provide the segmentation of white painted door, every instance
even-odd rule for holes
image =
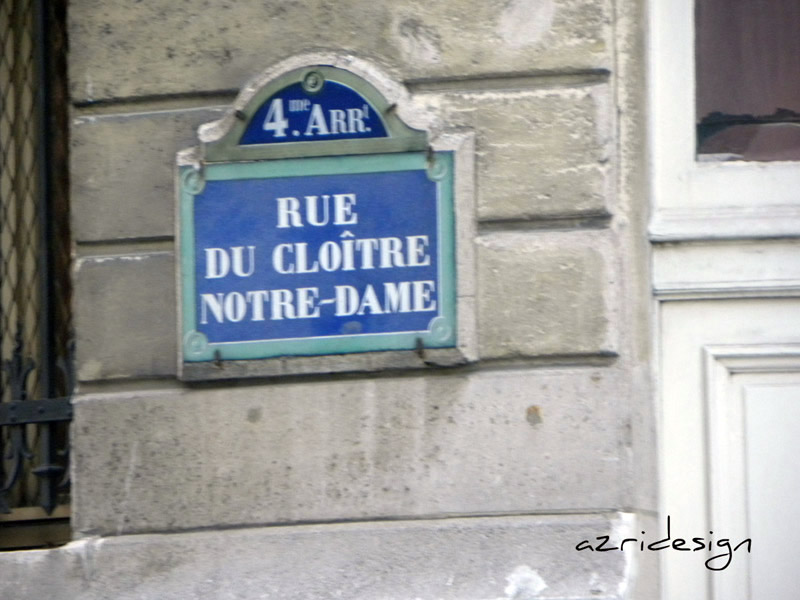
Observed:
[[[800,9],[796,0],[778,0],[757,5],[746,0],[649,0],[648,62],[650,154],[652,204],[653,280],[657,334],[654,347],[657,358],[660,478],[660,523],[670,516],[671,538],[686,538],[686,552],[672,547],[658,552],[662,567],[662,600],[792,600],[800,598],[800,563],[794,545],[800,537],[800,322],[800,139],[796,123],[766,118],[776,107],[793,106],[800,110],[795,62]],[[737,147],[745,131],[755,134],[751,142]],[[756,137],[775,145],[765,148],[755,143]],[[710,143],[728,135],[722,147]],[[727,60],[726,56],[745,56],[747,60]]]
[[[671,516],[671,538],[702,538],[705,549],[695,550],[700,543],[690,543],[691,551],[666,550],[662,558],[665,599],[691,598],[695,600],[792,600],[800,595],[800,569],[794,546],[800,531],[800,369],[800,299],[788,298],[713,299],[670,301],[661,303],[662,519]]]

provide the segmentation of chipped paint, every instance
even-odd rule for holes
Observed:
[[[89,103],[94,101],[94,87],[93,82],[91,76],[87,72],[86,79],[86,99]]]
[[[164,251],[160,251],[156,252],[150,252],[145,254],[125,255],[114,255],[92,256],[80,258],[76,261],[76,268],[79,269],[88,263],[95,264],[99,264],[111,261],[138,262],[145,261],[157,255],[172,255],[172,252]]]
[[[88,584],[95,579],[96,571],[96,556],[103,543],[103,539],[96,537],[91,537],[71,542],[62,548],[65,553],[77,556],[81,571],[83,581]],[[47,552],[59,552],[60,549],[54,549]]]
[[[526,600],[535,599],[542,591],[548,587],[546,583],[537,571],[526,565],[522,565],[515,568],[513,572],[506,577],[507,585],[503,592],[507,595],[501,600]]]
[[[436,29],[415,18],[408,18],[400,22],[397,29],[397,33],[402,50],[410,59],[428,64],[441,62],[441,38]]]
[[[128,510],[134,477],[137,468],[140,444],[139,440],[135,440],[131,448],[129,460],[124,482],[124,494],[120,509],[117,516],[116,532],[119,536],[124,532],[125,522],[127,518]]]
[[[531,426],[535,426],[542,423],[543,419],[542,410],[540,406],[536,405],[532,405],[527,408],[526,413],[526,419]]]
[[[101,361],[94,359],[88,359],[78,370],[78,378],[81,380],[91,380],[99,377],[103,369],[103,364]]]
[[[132,119],[148,119],[155,116],[158,117],[181,116],[194,113],[214,113],[225,114],[230,108],[226,105],[210,105],[206,106],[189,107],[142,110],[142,111],[115,112],[107,114],[98,114],[75,117],[72,122],[76,126],[88,124],[93,124],[104,121],[128,121]]]
[[[631,584],[636,575],[636,560],[634,559],[635,553],[629,552],[622,552],[624,559],[623,575],[617,586],[617,594],[619,598],[623,599],[628,597],[628,592],[631,588]],[[634,536],[638,530],[636,514],[631,513],[618,513],[618,518],[614,520],[612,539],[623,539]]]
[[[511,0],[507,5],[500,18],[498,31],[504,41],[513,47],[517,48],[539,42],[552,26],[555,13],[555,3],[551,0]]]

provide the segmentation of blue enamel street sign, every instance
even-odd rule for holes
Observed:
[[[181,350],[184,364],[283,357],[456,347],[455,223],[453,219],[454,161],[452,152],[434,152],[428,145],[426,133],[408,128],[374,87],[348,71],[328,66],[314,66],[289,72],[254,91],[220,136],[178,162],[181,301]]]
[[[451,153],[407,153],[214,165],[207,166],[202,180],[190,166],[183,169],[182,220],[183,225],[184,357],[187,361],[213,360],[216,351],[229,360],[415,348],[419,342],[430,348],[455,346],[455,293]]]

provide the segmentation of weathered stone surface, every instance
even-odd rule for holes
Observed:
[[[482,358],[509,358],[527,356],[593,354],[615,352],[615,339],[619,326],[615,317],[614,250],[608,239],[608,231],[584,231],[570,232],[538,232],[489,234],[478,238],[479,284],[478,316],[480,353]]]
[[[175,197],[174,172],[176,150],[197,144],[196,131],[199,124],[220,118],[222,109],[189,109],[184,111],[170,111],[82,117],[74,120],[71,136],[73,235],[78,242],[143,237],[171,236],[174,232],[173,218]]]
[[[485,220],[546,218],[605,215],[612,196],[613,174],[610,161],[613,151],[613,107],[608,86],[604,84],[583,87],[513,92],[491,92],[448,94],[427,97],[422,101],[423,110],[437,111],[447,125],[468,127],[476,132],[477,188],[478,217]]]
[[[84,381],[128,377],[148,377],[174,374],[176,370],[176,318],[174,260],[172,252],[148,253],[84,258],[77,261],[75,272],[75,318],[78,379]]]
[[[621,440],[626,428],[616,400],[629,394],[624,373],[611,368],[576,368],[354,380],[347,379],[172,391],[92,395],[76,398],[73,435],[74,527],[82,535],[171,530],[196,527],[390,517],[608,508],[625,505],[622,483],[630,470]]]
[[[85,0],[70,7],[70,77],[73,99],[84,102],[109,98],[241,88],[243,83],[280,59],[314,49],[345,50],[378,63],[401,79],[484,75],[496,73],[586,69],[609,66],[611,59],[611,9],[609,0],[494,0],[483,2],[456,1],[437,3],[415,0],[403,2],[350,0],[306,2],[295,1],[236,3],[226,0],[212,0],[195,6],[163,0],[145,3],[112,3],[96,0]]]
[[[490,220],[568,217],[606,214],[612,188],[610,159],[613,139],[606,84],[568,89],[511,92],[429,95],[420,99],[420,107],[449,126],[470,128],[476,132],[478,218]],[[88,241],[173,235],[174,174],[173,170],[175,151],[197,143],[195,132],[199,124],[219,118],[224,108],[210,108],[80,117],[74,121],[72,141],[73,230],[78,241]]]
[[[165,535],[150,535],[80,540],[60,549],[0,554],[0,597],[18,600],[46,598],[50,600],[184,600],[276,598],[298,600],[517,600],[544,597],[554,599],[595,598],[600,600],[625,599],[638,553],[634,550],[607,552],[575,551],[575,546],[583,540],[606,534],[616,541],[639,535],[634,517],[626,513],[483,518],[385,523],[363,523],[246,529]]]

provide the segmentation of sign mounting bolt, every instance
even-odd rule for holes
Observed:
[[[304,90],[309,93],[314,93],[318,92],[322,89],[324,82],[324,78],[322,74],[317,71],[311,71],[305,75],[302,84]]]

